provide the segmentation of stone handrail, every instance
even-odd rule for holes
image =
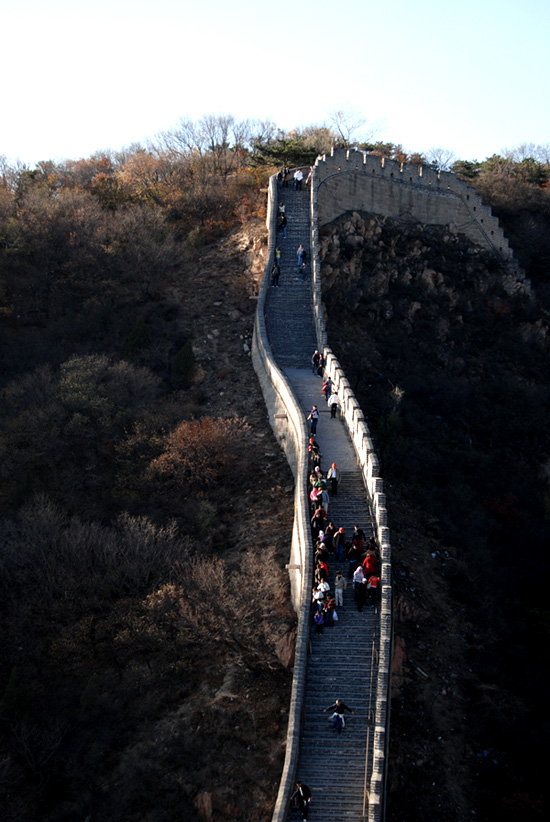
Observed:
[[[261,385],[271,425],[279,442],[285,453],[295,479],[294,522],[290,556],[288,566],[291,589],[291,598],[298,617],[294,672],[290,704],[285,760],[272,822],[284,822],[287,815],[289,798],[293,790],[297,763],[300,727],[304,702],[307,653],[309,638],[309,612],[313,549],[307,494],[307,481],[309,462],[307,422],[290,386],[275,362],[267,336],[265,321],[265,305],[274,253],[276,233],[277,184],[275,176],[270,179],[267,220],[269,239],[267,259],[258,299],[252,348],[252,361]]]

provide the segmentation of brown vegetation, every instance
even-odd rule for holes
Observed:
[[[265,424],[265,413],[244,343],[250,343],[257,279],[263,267],[261,174],[226,166],[212,169],[209,152],[178,156],[137,150],[124,157],[101,157],[4,176],[0,212],[0,340],[2,344],[2,414],[0,420],[0,607],[4,632],[0,668],[0,786],[3,818],[11,820],[136,819],[266,819],[274,802],[281,767],[290,674],[281,648],[292,644],[294,622],[283,569],[291,521],[292,478]]]
[[[274,164],[306,164],[339,137],[348,143],[357,124],[336,112],[333,129],[312,127],[281,134],[272,123],[239,122],[223,116],[184,122],[149,146],[29,169],[0,163],[0,609],[4,637],[0,657],[0,784],[2,816],[9,821],[95,819],[146,820],[264,820],[270,817],[282,764],[294,623],[284,571],[292,519],[292,477],[266,427],[265,410],[248,357],[257,284],[264,264],[263,187]],[[378,226],[389,233],[363,266],[368,278],[327,290],[335,345],[356,386],[380,450],[393,517],[398,628],[403,644],[392,730],[391,811],[410,821],[427,815],[453,819],[476,804],[480,817],[498,794],[502,819],[526,810],[536,819],[538,770],[528,775],[522,763],[526,745],[539,752],[545,732],[537,721],[536,655],[544,654],[548,477],[546,364],[547,159],[536,157],[457,168],[501,208],[540,300],[529,304],[499,287],[499,271],[459,238],[439,232]],[[425,161],[394,144],[369,143],[368,150],[412,162]],[[508,589],[511,566],[519,583],[504,608],[494,591]],[[333,270],[352,254],[341,242]],[[440,151],[429,160],[441,168],[451,160]]]

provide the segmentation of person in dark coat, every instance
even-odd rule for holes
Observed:
[[[320,561],[328,563],[329,558],[329,554],[327,550],[323,544],[319,544],[316,549],[314,555],[314,562],[316,563]]]
[[[331,495],[336,496],[338,492],[338,485],[341,479],[341,472],[337,467],[336,463],[332,463],[331,467],[327,473],[327,478],[331,483]]]
[[[349,563],[349,579],[352,579],[357,565],[361,563],[362,556],[362,552],[356,544],[352,543],[347,552],[347,556]]]
[[[356,586],[355,597],[357,605],[357,610],[361,613],[366,602],[368,587],[367,589],[368,582],[366,578],[363,578],[362,582]]]
[[[315,438],[310,438],[308,448],[309,455],[313,466],[320,466],[321,460],[321,455],[320,448],[318,444],[314,439]]]
[[[340,527],[333,537],[333,545],[336,552],[338,561],[343,561],[346,542],[345,532],[343,527]],[[353,573],[352,570],[350,577],[350,579]]]
[[[298,779],[296,782],[296,790],[292,796],[291,799],[297,798],[300,810],[302,814],[303,820],[308,820],[309,806],[312,796],[311,791],[307,785]]]
[[[329,522],[327,526],[326,524],[324,535],[324,547],[328,550],[329,554],[334,554],[335,550],[333,542],[334,536],[336,532],[336,528],[333,522]]]
[[[313,373],[317,373],[317,370],[319,366],[319,362],[320,356],[318,350],[315,350],[311,360]]]
[[[345,727],[344,714],[346,710],[352,714],[356,712],[339,699],[336,699],[334,704],[323,710],[323,712],[331,711],[333,712],[332,717],[335,728],[339,734],[344,727]]]
[[[312,533],[314,538],[317,539],[319,532],[324,529],[324,524],[326,516],[324,509],[319,505],[315,510],[313,515],[311,519]]]
[[[319,418],[319,413],[317,405],[313,405],[311,410],[307,418],[310,423],[310,431],[312,436],[314,437],[316,433],[316,429]]]
[[[358,525],[354,525],[354,530],[352,536],[352,542],[358,544],[362,553],[364,543],[366,539],[366,536],[364,532]]]

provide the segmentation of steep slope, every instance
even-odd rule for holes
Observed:
[[[544,724],[542,662],[548,658],[545,594],[549,572],[548,473],[550,442],[546,423],[550,396],[547,365],[549,314],[529,296],[528,290],[463,237],[444,228],[353,213],[324,228],[322,239],[322,274],[330,340],[362,404],[381,457],[391,522],[396,600],[396,640],[388,818],[398,820],[489,818],[511,819],[520,807],[522,819],[539,819],[544,780],[541,768],[549,738]]]

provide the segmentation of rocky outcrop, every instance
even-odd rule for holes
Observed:
[[[345,303],[349,309],[356,310],[367,295],[372,306],[372,298],[379,298],[383,317],[390,311],[394,314],[401,303],[406,301],[409,314],[411,302],[417,302],[410,319],[423,307],[421,301],[410,296],[409,292],[428,295],[445,301],[452,307],[458,305],[467,285],[481,295],[495,287],[504,295],[529,294],[529,284],[503,270],[486,250],[476,246],[451,226],[425,226],[411,220],[398,220],[382,216],[353,212],[338,219],[322,230],[320,247],[324,297],[336,302]],[[403,288],[403,298],[390,306],[382,305],[390,290],[392,284]],[[487,278],[487,271],[493,275]]]
[[[426,339],[439,360],[454,371],[460,371],[464,365],[460,342],[463,329],[470,326],[476,315],[505,317],[516,297],[528,304],[531,295],[529,283],[502,267],[496,258],[450,226],[423,225],[413,220],[400,220],[374,214],[352,212],[339,218],[320,232],[320,254],[324,301],[330,318],[342,323],[345,317],[360,316],[366,324],[380,326],[391,322],[393,335],[409,335],[423,327],[427,329]],[[524,339],[544,339],[548,329],[538,320],[533,324],[525,322],[520,330]]]

